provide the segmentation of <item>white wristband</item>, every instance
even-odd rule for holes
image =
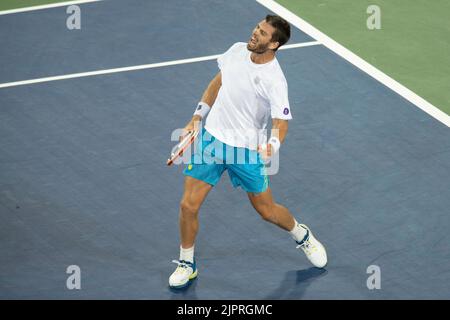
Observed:
[[[268,141],[269,142],[267,143],[272,145],[272,154],[273,154],[277,153],[280,148],[281,144],[280,140],[276,137],[272,136]]]
[[[209,112],[211,108],[209,105],[204,102],[199,102],[197,107],[194,113],[194,115],[198,115],[203,119],[206,117]]]

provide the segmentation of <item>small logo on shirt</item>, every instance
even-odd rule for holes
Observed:
[[[283,113],[284,115],[288,115],[289,113],[289,109],[288,108],[284,108]]]
[[[198,105],[197,110],[200,110],[202,107],[202,105]]]

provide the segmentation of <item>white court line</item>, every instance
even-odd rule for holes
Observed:
[[[211,60],[217,59],[221,54],[216,54],[218,55],[214,55],[185,59],[169,61],[165,62],[141,65],[109,69],[78,73],[55,76],[28,80],[4,83],[0,83],[0,89],[10,87],[25,85],[38,83],[54,81],[92,76],[115,73],[139,70],[184,64],[192,63]],[[312,42],[307,42],[288,45],[281,47],[280,50],[290,49],[318,45],[321,43],[317,41],[310,41]]]
[[[309,41],[311,42],[306,42],[293,44],[289,44],[283,45],[283,46],[279,48],[279,50],[283,50],[296,48],[312,46],[318,45],[322,44],[318,41]]]
[[[42,5],[27,7],[15,9],[7,10],[0,11],[0,15],[4,15],[18,13],[32,11],[45,9],[58,7],[65,6],[81,4],[85,3],[103,1],[101,0],[79,0],[75,1],[70,1],[55,3],[44,5]]]
[[[380,82],[412,103],[436,119],[449,127],[450,127],[450,116],[445,113],[418,95],[401,84],[382,72],[329,37],[298,16],[279,4],[272,0],[255,0],[259,3],[280,16],[284,18],[299,29],[320,42],[325,46]]]

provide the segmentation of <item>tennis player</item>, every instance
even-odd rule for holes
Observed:
[[[198,274],[194,253],[194,246],[199,224],[198,219],[198,212],[209,191],[216,185],[224,171],[228,171],[233,187],[239,186],[246,191],[251,204],[264,220],[274,224],[289,232],[299,248],[303,250],[310,262],[316,267],[323,268],[327,262],[326,250],[306,225],[298,223],[288,209],[274,201],[263,159],[269,159],[277,153],[286,136],[288,129],[288,120],[292,119],[291,111],[288,99],[288,86],[282,70],[275,56],[278,49],[290,39],[290,24],[279,16],[267,15],[265,19],[257,24],[248,43],[240,42],[234,44],[217,59],[220,71],[209,84],[202,97],[191,120],[185,127],[186,131],[197,129],[200,121],[206,119],[205,123],[197,139],[198,149],[185,169],[184,193],[180,203],[179,223],[181,240],[179,260],[173,261],[179,265],[169,278],[169,287],[180,288],[187,286]],[[260,142],[261,132],[265,132],[270,117],[272,121],[271,137]],[[244,154],[246,159],[252,158],[257,160],[237,163],[235,154]],[[226,152],[234,154],[230,157]],[[220,143],[224,148],[217,147]]]

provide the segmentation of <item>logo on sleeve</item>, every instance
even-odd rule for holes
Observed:
[[[198,105],[197,110],[201,110],[202,106],[203,105]]]
[[[284,115],[288,115],[289,113],[289,109],[288,108],[284,108],[283,113]]]

